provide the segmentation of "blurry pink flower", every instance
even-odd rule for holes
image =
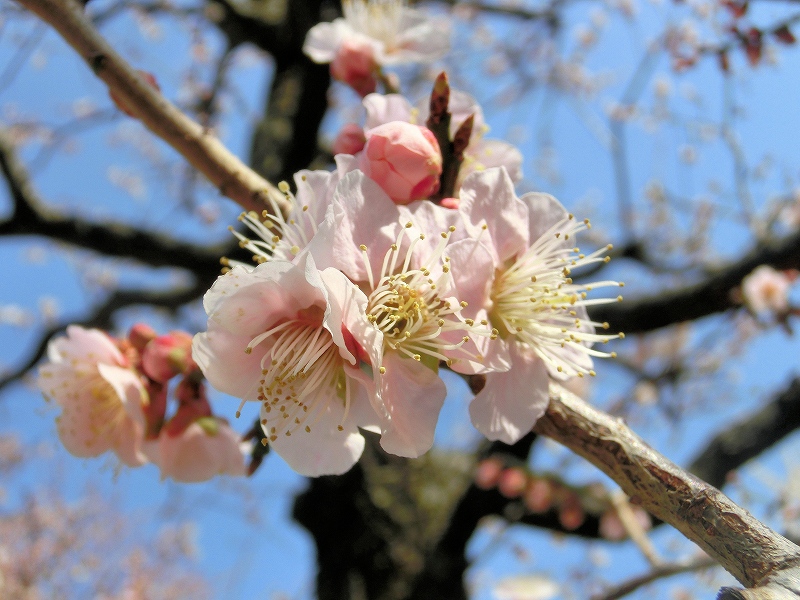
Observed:
[[[394,121],[374,128],[366,132],[366,144],[359,160],[359,166],[366,175],[378,183],[396,204],[407,204],[413,201],[427,198],[439,189],[439,178],[442,172],[442,158],[440,148],[433,133],[426,128],[399,121]]]
[[[142,353],[142,369],[147,376],[160,383],[164,383],[176,375],[183,373],[194,365],[191,355],[192,336],[182,331],[173,331],[166,335],[156,337],[147,343]]]
[[[141,446],[145,433],[143,406],[147,404],[148,398],[139,375],[128,366],[128,362],[109,336],[97,329],[86,329],[75,325],[67,327],[67,335],[53,340],[48,347],[48,363],[39,369],[38,385],[45,395],[56,402],[63,410],[57,421],[59,437],[67,450],[77,457],[95,457],[109,450],[114,451],[122,462],[129,466],[138,466],[146,462]]]
[[[504,470],[500,475],[498,483],[498,489],[502,496],[511,499],[521,497],[526,488],[528,477],[524,470],[516,467],[512,467]]]
[[[364,147],[366,140],[363,130],[358,124],[352,123],[348,123],[341,129],[333,143],[332,150],[334,154],[348,154],[353,155],[361,151]]]
[[[206,481],[218,475],[244,476],[246,472],[245,457],[241,449],[239,435],[222,419],[214,417],[203,417],[193,422],[180,433],[173,436],[167,430],[163,430],[157,441],[148,444],[148,453],[152,461],[159,466],[162,479],[170,477],[175,481],[189,483]]]
[[[339,18],[330,23],[318,23],[308,33],[302,50],[316,63],[330,63],[335,60],[341,46],[347,42],[372,45],[375,61],[380,65],[396,64],[414,62],[432,62],[442,57],[449,49],[449,22],[444,18],[430,17],[419,11],[408,8],[404,0],[342,0],[344,18]]]
[[[208,331],[194,336],[193,357],[211,384],[219,390],[247,401],[257,401],[261,406],[261,424],[270,445],[297,472],[310,476],[343,473],[352,467],[362,453],[365,442],[357,427],[371,427],[378,419],[369,402],[375,391],[373,380],[350,351],[342,332],[344,328],[372,358],[376,353],[369,346],[381,344],[365,314],[366,296],[340,272],[333,269],[318,271],[310,254],[304,254],[294,263],[271,261],[252,268],[236,267],[218,279],[203,299],[209,317]],[[380,355],[370,368],[378,370]]]
[[[375,51],[372,45],[364,40],[354,39],[345,39],[336,51],[336,55],[330,66],[331,74],[333,78],[350,86],[362,97],[374,92],[378,86],[376,74],[380,68],[375,59]]]
[[[794,279],[782,271],[778,271],[767,265],[760,265],[742,280],[742,294],[747,305],[754,313],[758,314],[771,312],[779,315],[787,313],[789,306],[788,294]]]
[[[499,480],[504,468],[503,462],[499,459],[494,457],[490,457],[481,461],[478,465],[474,477],[474,482],[477,487],[484,490],[489,490],[497,486]]]

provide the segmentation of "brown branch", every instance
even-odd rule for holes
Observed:
[[[183,243],[166,237],[148,233],[120,223],[110,224],[99,224],[75,218],[68,218],[46,208],[33,186],[27,171],[17,157],[10,139],[4,131],[0,128],[0,171],[5,177],[13,203],[13,212],[11,218],[0,224],[0,235],[39,235],[99,252],[107,256],[132,258],[152,266],[166,266],[183,268],[206,278],[219,271],[219,258],[236,247],[235,243],[223,243],[213,247],[201,247]]]
[[[593,408],[577,397],[557,386],[552,384],[548,410],[535,426],[534,431],[552,438],[591,462],[613,479],[632,499],[658,518],[672,525],[701,548],[742,583],[775,594],[762,597],[779,599],[789,597],[793,579],[800,571],[800,548],[764,525],[717,490],[678,467],[650,448],[621,421]]]
[[[784,392],[779,394],[768,404],[756,412],[748,415],[713,438],[692,463],[688,470],[712,485],[720,487],[724,484],[728,473],[761,453],[800,427],[800,378],[795,378]]]
[[[191,164],[206,176],[221,193],[235,201],[246,210],[261,210],[268,207],[267,197],[271,195],[282,210],[286,201],[278,190],[229,151],[217,138],[183,113],[146,82],[99,34],[83,13],[83,6],[74,0],[19,0],[20,4],[53,26],[87,63],[97,76],[106,83],[111,91],[129,106],[146,127],[173,147]]]
[[[779,269],[800,269],[800,231],[779,240],[764,242],[737,261],[717,270],[700,282],[675,289],[663,290],[651,296],[637,299],[628,299],[624,302],[595,306],[591,312],[592,318],[600,322],[609,322],[613,330],[621,330],[627,333],[638,333],[650,331],[677,323],[694,320],[739,306],[730,293],[740,285],[743,278],[759,265],[766,264]]]
[[[690,561],[685,561],[661,565],[653,568],[646,574],[633,578],[613,588],[602,594],[592,596],[590,600],[617,600],[657,580],[684,573],[707,569],[718,565],[714,560],[706,556],[701,557]]]

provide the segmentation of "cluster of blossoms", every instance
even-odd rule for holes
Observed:
[[[65,336],[53,340],[48,347],[48,363],[40,368],[38,385],[47,398],[58,404],[62,411],[56,422],[59,437],[68,451],[77,457],[95,457],[111,450],[126,466],[137,467],[153,461],[159,468],[162,476],[183,482],[203,481],[220,474],[245,475],[245,467],[238,436],[223,419],[213,416],[204,389],[202,375],[191,357],[191,336],[178,330],[159,337],[148,325],[138,324],[131,329],[127,339],[115,339],[100,330],[69,326]],[[180,378],[175,391],[179,408],[166,420],[168,382],[176,377]]]
[[[528,432],[547,407],[549,380],[593,375],[592,356],[614,356],[591,348],[618,336],[595,331],[609,326],[591,321],[585,307],[595,303],[616,301],[620,298],[587,299],[593,288],[622,285],[610,280],[581,285],[571,279],[572,269],[606,260],[606,248],[584,255],[575,247],[574,236],[590,225],[573,217],[552,196],[535,192],[518,197],[506,166],[478,167],[463,158],[475,140],[451,134],[465,129],[448,110],[448,89],[443,78],[436,85],[426,128],[403,119],[368,128],[361,155],[336,155],[336,171],[301,171],[294,176],[295,193],[284,183],[280,186],[291,208],[240,216],[254,237],[235,231],[242,247],[252,252],[256,266],[225,259],[226,270],[204,297],[209,329],[194,337],[193,357],[213,386],[240,399],[259,403],[265,442],[301,474],[313,476],[346,472],[359,459],[365,443],[360,429],[378,432],[385,451],[410,458],[428,451],[447,390],[438,372],[441,366],[465,375],[484,375],[486,383],[470,404],[470,414],[475,427],[490,439],[514,443]],[[409,104],[403,99],[373,97],[366,102],[372,120],[378,107]],[[448,159],[473,170],[447,181]]]

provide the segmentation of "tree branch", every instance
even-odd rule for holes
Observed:
[[[631,579],[613,588],[602,594],[592,596],[590,600],[617,600],[637,590],[642,587],[660,579],[684,573],[707,569],[718,565],[714,560],[707,556],[703,556],[693,560],[660,565],[651,569],[648,573]]]
[[[11,219],[0,224],[0,235],[39,235],[99,252],[107,256],[132,258],[152,266],[166,266],[183,268],[204,278],[220,271],[219,257],[233,251],[237,245],[233,242],[220,244],[213,247],[199,247],[145,232],[121,223],[101,225],[78,219],[64,217],[46,208],[34,189],[26,169],[17,158],[11,141],[5,132],[0,129],[0,170],[6,178],[14,209]]]
[[[652,296],[592,307],[591,318],[600,322],[608,322],[613,330],[621,330],[628,334],[646,332],[678,323],[697,319],[739,306],[730,293],[740,285],[743,278],[759,265],[766,264],[779,269],[800,269],[800,231],[784,238],[757,246],[741,259],[716,271],[703,281],[673,290],[663,290]]]
[[[223,194],[238,203],[246,210],[260,211],[270,206],[269,197],[284,211],[286,204],[285,198],[275,187],[247,166],[210,133],[184,114],[144,80],[99,34],[83,13],[83,6],[74,0],[19,0],[20,4],[53,26],[87,63],[97,76],[106,83],[111,91],[129,106],[146,127],[173,147],[191,164],[206,176]]]
[[[650,448],[622,422],[590,406],[576,396],[555,385],[551,385],[550,404],[546,413],[536,424],[534,431],[552,438],[588,460],[617,482],[632,499],[658,518],[672,525],[696,544],[746,586],[768,590],[776,600],[797,595],[792,583],[800,571],[800,548],[764,525],[713,487],[684,471]]]
[[[724,484],[728,473],[763,452],[800,427],[800,378],[795,378],[786,390],[779,394],[768,404],[756,412],[746,416],[713,438],[687,469],[713,486],[720,487]]]

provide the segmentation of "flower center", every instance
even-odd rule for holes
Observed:
[[[258,239],[252,239],[230,227],[228,228],[239,241],[239,246],[254,253],[252,259],[257,265],[272,260],[283,260],[290,261],[306,246],[317,231],[317,223],[309,211],[309,204],[301,204],[295,195],[291,193],[289,186],[286,182],[280,182],[278,186],[291,207],[285,219],[274,198],[268,195],[268,199],[271,205],[271,211],[264,210],[260,215],[253,211],[241,213],[238,219],[257,235]],[[221,258],[224,273],[235,265],[249,266],[244,263],[226,258]],[[314,195],[312,186],[307,183],[304,175],[300,183],[310,195]]]
[[[611,249],[610,245],[587,255],[581,254],[578,248],[569,247],[565,242],[578,232],[590,227],[589,221],[577,222],[570,214],[545,233],[511,265],[496,276],[491,295],[493,306],[490,317],[504,339],[514,335],[516,340],[533,348],[543,360],[569,376],[595,375],[594,371],[561,350],[568,347],[588,356],[614,357],[615,353],[606,353],[591,349],[587,345],[596,342],[606,343],[625,334],[611,335],[593,333],[595,326],[608,330],[608,323],[598,323],[582,317],[585,313],[580,307],[623,300],[621,296],[614,298],[587,299],[587,292],[600,287],[623,287],[623,283],[612,281],[601,281],[583,285],[574,283],[570,275],[572,269],[594,263],[610,261],[610,257],[601,255]]]
[[[342,7],[346,21],[357,31],[382,42],[390,49],[394,47],[402,12],[406,4],[404,0],[342,0]]]
[[[413,226],[409,221],[385,256],[377,285],[373,280],[366,246],[361,246],[370,286],[367,308],[367,319],[383,333],[384,349],[390,349],[432,366],[443,360],[450,366],[455,358],[449,353],[462,347],[470,339],[468,334],[487,335],[496,335],[496,331],[490,332],[486,321],[480,324],[486,330],[481,330],[472,319],[460,319],[460,311],[467,303],[460,303],[454,298],[442,298],[439,291],[448,289],[451,277],[448,258],[442,256],[454,227],[441,234],[442,239],[423,266],[416,268],[410,268],[412,253],[418,241],[426,239],[423,233],[407,247],[402,265],[399,264],[403,232]],[[441,260],[441,266],[436,280],[432,277],[431,268]],[[463,356],[479,361],[483,358],[463,351]]]
[[[262,378],[259,382],[258,398],[263,404],[265,416],[260,422],[270,441],[274,441],[281,435],[290,436],[299,428],[309,433],[335,396],[339,397],[345,406],[344,421],[350,408],[350,388],[343,367],[344,361],[329,331],[324,328],[314,311],[307,309],[298,313],[298,318],[284,322],[253,339],[245,350],[249,354],[255,347],[269,338],[275,339],[261,360]]]

